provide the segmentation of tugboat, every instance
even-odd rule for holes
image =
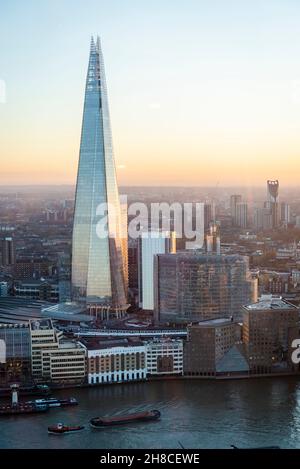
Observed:
[[[67,433],[72,433],[83,430],[85,427],[81,425],[75,426],[69,426],[65,425],[62,423],[57,423],[56,425],[50,426],[48,428],[48,433],[51,434],[57,434],[59,435]]]
[[[22,403],[18,401],[18,392],[19,386],[15,383],[11,388],[12,399],[11,404],[4,404],[0,405],[0,416],[7,415],[14,415],[45,412],[49,410],[49,405],[45,404],[38,406],[34,404]]]
[[[26,404],[40,406],[44,405],[48,405],[50,408],[55,407],[60,407],[73,406],[78,405],[78,401],[73,397],[66,399],[47,398],[45,399],[37,399],[30,401],[26,402]]]
[[[148,411],[139,413],[133,413],[125,415],[118,416],[112,417],[96,417],[91,419],[90,422],[91,427],[96,428],[102,428],[108,426],[112,426],[132,423],[135,422],[142,422],[158,420],[162,414],[157,410]]]

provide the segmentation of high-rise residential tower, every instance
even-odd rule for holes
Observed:
[[[14,265],[15,263],[15,252],[14,239],[11,237],[5,237],[2,239],[0,239],[0,265],[5,266]]]
[[[288,225],[286,224],[290,223],[290,206],[288,203],[284,202],[283,201],[280,205],[280,220],[283,225]]]
[[[215,221],[215,207],[214,203],[205,203],[204,206],[204,225],[205,233],[207,233],[210,229],[210,224]]]
[[[238,203],[236,206],[236,212],[235,225],[241,228],[247,228],[248,222],[248,207],[247,203]]]
[[[267,183],[267,194],[268,198],[267,203],[267,207],[270,209],[272,221],[272,228],[274,228],[278,226],[279,218],[278,200],[279,186],[279,181],[277,180],[268,180]]]
[[[235,195],[231,195],[230,200],[230,208],[233,225],[237,224],[236,223],[237,208],[237,204],[241,203],[242,201],[242,196],[238,194],[233,194]]]
[[[206,236],[206,251],[207,253],[211,253],[220,254],[221,252],[220,231],[220,225],[217,223],[210,223],[209,232]]]
[[[264,208],[256,208],[254,212],[254,225],[257,230],[268,230],[272,228],[272,221],[271,210],[266,207],[262,207]]]
[[[127,306],[126,275],[124,257],[124,251],[122,219],[113,152],[107,92],[103,59],[99,37],[95,43],[92,37],[86,85],[81,137],[80,152],[77,179],[73,230],[72,253],[72,298],[76,301],[85,301],[93,310],[96,304],[103,311],[111,312],[119,315],[126,311]]]

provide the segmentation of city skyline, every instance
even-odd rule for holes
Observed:
[[[263,185],[266,179],[280,179],[282,186],[297,185],[299,144],[298,131],[300,127],[299,96],[300,70],[297,15],[300,7],[294,2],[255,2],[248,6],[232,1],[227,5],[217,0],[214,5],[189,0],[184,11],[179,2],[152,3],[129,1],[125,5],[118,0],[112,3],[89,1],[86,6],[72,5],[72,21],[68,16],[70,1],[42,5],[32,0],[23,5],[16,1],[2,6],[0,40],[10,37],[10,47],[1,54],[0,77],[6,88],[6,94],[0,105],[0,149],[3,160],[0,184],[75,184],[82,102],[81,93],[86,45],[93,31],[99,31],[108,57],[107,68],[119,185],[208,186]],[[30,25],[22,19],[30,13],[34,20]],[[16,33],[11,35],[11,23],[15,24]],[[42,35],[43,41],[35,40]]]
[[[11,464],[20,448],[22,458],[27,450],[41,449],[70,464],[73,459],[83,465],[95,462],[126,465],[196,463],[214,459],[214,450],[229,449],[229,460],[268,449],[268,456],[280,449],[300,449],[300,187],[298,182],[300,145],[300,2],[296,0],[211,1],[199,0],[76,0],[13,0],[1,3],[0,28],[0,222],[0,414],[1,420],[0,445]]]

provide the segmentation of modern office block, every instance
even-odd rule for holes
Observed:
[[[219,318],[200,322],[188,326],[188,336],[184,346],[184,371],[187,376],[210,377],[214,377],[218,375],[228,375],[248,374],[249,370],[249,366],[247,361],[243,354],[244,350],[241,343],[240,330],[240,326],[229,318]]]
[[[154,273],[154,290],[155,294],[154,311],[156,321],[160,323],[198,321],[222,317],[232,317],[236,319],[241,319],[241,306],[247,304],[248,298],[255,298],[256,290],[253,286],[254,279],[252,279],[249,270],[248,257],[239,255],[229,255],[205,254],[197,252],[179,252],[175,254],[159,254],[155,256]]]
[[[138,240],[138,274],[139,296],[139,306],[145,310],[154,310],[154,288],[153,279],[154,255],[161,253],[172,253],[176,252],[176,240],[174,231],[170,233],[166,232],[143,232]]]
[[[281,372],[296,371],[298,367],[292,363],[292,343],[294,339],[299,338],[299,309],[294,305],[280,298],[269,295],[264,295],[256,302],[243,307],[243,340],[245,344],[251,373],[258,374],[267,374],[273,372]]]

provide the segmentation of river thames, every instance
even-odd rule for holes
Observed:
[[[60,409],[51,409],[48,413],[28,416],[10,417],[1,417],[0,430],[0,448],[99,448],[103,449],[124,448],[180,448],[180,444],[186,448],[229,448],[233,444],[239,447],[278,445],[283,448],[300,448],[300,379],[287,377],[226,381],[182,380],[158,381],[121,385],[109,385],[102,387],[66,390],[53,393],[53,396],[62,397],[74,396],[79,400],[79,406]],[[139,423],[97,430],[89,427],[89,419],[94,416],[118,414],[155,408],[161,411],[161,420],[156,422]],[[59,422],[70,424],[83,424],[87,427],[79,433],[62,435],[48,435],[47,430],[48,425]]]

